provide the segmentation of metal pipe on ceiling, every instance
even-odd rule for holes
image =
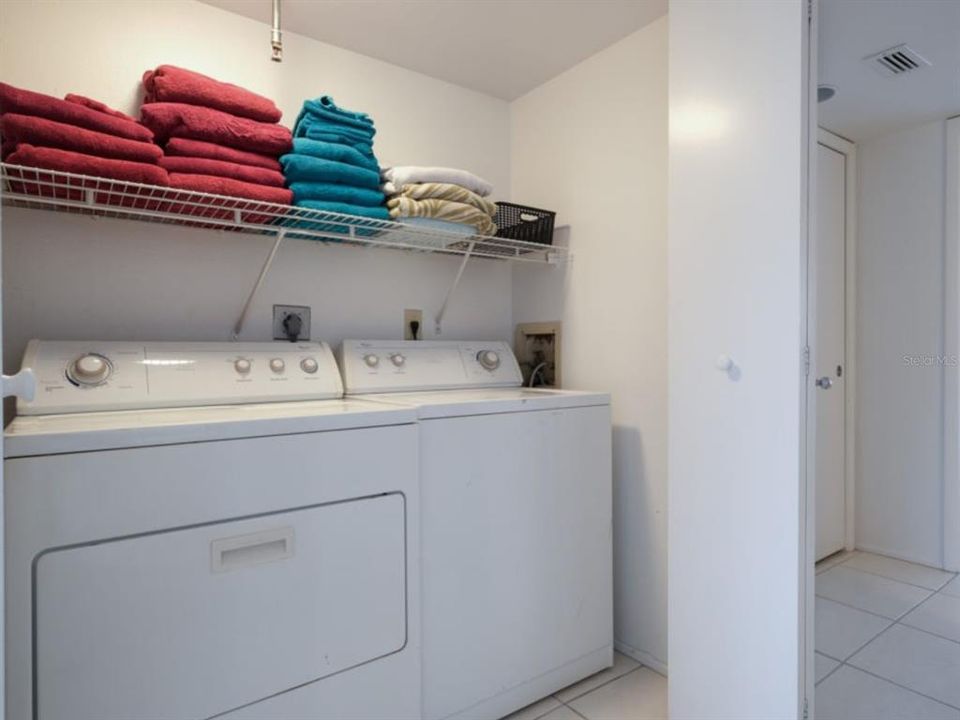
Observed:
[[[281,0],[272,0],[272,19],[271,42],[271,60],[275,62],[282,62],[282,53],[283,55],[281,28]]]

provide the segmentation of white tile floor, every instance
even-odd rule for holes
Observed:
[[[616,653],[614,666],[527,707],[509,716],[504,720],[667,720],[667,682],[666,678],[620,653]]]
[[[942,571],[865,552],[853,552],[831,557],[816,566],[816,720],[960,720],[960,576]],[[613,667],[511,715],[507,720],[667,720],[667,679],[618,652]]]
[[[954,574],[869,553],[854,552],[827,559],[817,567],[816,604],[815,672],[817,680],[815,706],[817,720],[913,720],[940,719],[960,720],[960,580]]]

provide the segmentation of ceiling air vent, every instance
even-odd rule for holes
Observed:
[[[865,58],[864,61],[886,77],[898,77],[932,64],[909,47],[903,44]]]

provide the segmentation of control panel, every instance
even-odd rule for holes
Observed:
[[[516,387],[522,385],[522,375],[510,346],[506,342],[361,340],[346,340],[340,348],[338,357],[346,392],[350,394],[493,387]]]
[[[197,406],[338,398],[342,396],[342,382],[330,348],[324,343],[218,343],[42,341],[34,339],[28,343],[22,367],[33,369],[38,389],[32,401],[18,400],[18,414],[29,415],[172,407]]]

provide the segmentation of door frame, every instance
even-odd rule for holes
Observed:
[[[951,443],[948,439],[960,437],[960,369],[957,364],[960,359],[960,115],[946,120],[945,258],[944,355],[944,387],[943,530],[942,556],[944,570],[960,571],[960,443]]]
[[[822,145],[844,156],[844,221],[844,315],[844,431],[845,435],[844,452],[844,550],[849,551],[855,550],[856,428],[856,271],[857,219],[857,171],[856,144],[819,126],[817,133],[817,144]],[[808,467],[815,472],[815,446],[812,442],[808,446]],[[811,228],[816,227],[815,220],[811,218]],[[815,278],[810,287],[816,287]]]

